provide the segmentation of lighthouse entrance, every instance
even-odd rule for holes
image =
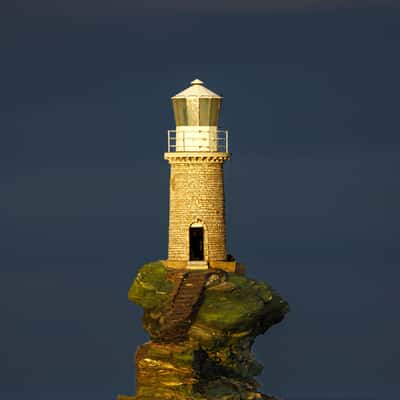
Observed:
[[[204,260],[204,231],[203,227],[190,227],[190,261],[200,261]]]

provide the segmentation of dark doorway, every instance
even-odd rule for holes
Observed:
[[[204,229],[201,227],[191,227],[190,230],[190,260],[193,261],[200,261],[204,260]]]

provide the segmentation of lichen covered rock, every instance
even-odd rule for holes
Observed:
[[[156,312],[164,308],[165,302],[169,300],[169,295],[173,287],[173,282],[166,279],[167,275],[167,270],[161,262],[154,262],[152,263],[148,263],[141,267],[128,293],[129,300],[140,305],[145,311]]]
[[[270,287],[263,283],[258,282],[234,273],[227,273],[225,281],[216,286],[212,286],[206,289],[204,299],[196,319],[198,323],[224,332],[235,333],[250,331],[254,333],[254,330],[260,328],[260,322],[264,332],[270,325],[265,318],[272,311],[276,311],[281,319],[284,315],[287,305]],[[269,322],[273,323],[277,320],[273,318]]]
[[[137,384],[137,395],[133,397],[119,397],[125,399],[145,400],[149,399],[178,400],[233,400],[274,399],[258,392],[258,385],[254,378],[261,373],[262,367],[255,359],[251,351],[255,338],[280,321],[288,311],[288,304],[267,284],[253,280],[241,275],[220,270],[208,270],[194,273],[167,269],[160,261],[143,265],[129,291],[129,299],[144,308],[143,323],[152,340],[140,347],[136,354]],[[179,314],[175,319],[171,318],[175,312]],[[176,337],[172,334],[176,323]],[[179,321],[180,314],[186,321]],[[190,293],[196,294],[192,299]]]

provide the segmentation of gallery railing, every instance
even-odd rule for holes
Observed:
[[[186,132],[182,131],[177,134],[177,130],[168,130],[168,152],[222,152],[229,153],[228,130],[219,130],[213,133],[212,133],[199,129],[199,131],[190,130],[190,132]]]

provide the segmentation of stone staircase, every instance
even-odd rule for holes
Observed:
[[[161,330],[160,341],[165,342],[178,342],[187,339],[187,333],[198,310],[206,281],[210,272],[200,271],[187,271],[175,273],[172,279],[175,284],[171,306],[166,311],[164,315],[164,323]]]

